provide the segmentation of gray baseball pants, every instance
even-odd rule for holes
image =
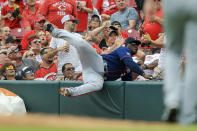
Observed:
[[[97,53],[94,48],[83,39],[65,30],[61,29],[54,29],[52,33],[52,36],[57,38],[61,38],[67,41],[75,47],[78,53],[82,66],[82,75],[84,83],[83,85],[77,87],[73,87],[69,88],[70,93],[71,91],[72,96],[77,96],[100,90],[102,89],[104,81],[103,77],[104,73],[104,68],[103,61],[102,57],[98,54]]]
[[[167,36],[166,59],[166,76],[164,88],[165,94],[164,103],[165,101],[166,106],[173,106],[180,105],[181,112],[179,120],[183,124],[188,124],[192,123],[197,122],[197,0],[164,0],[164,25]],[[185,70],[184,79],[181,79],[180,68],[180,62],[183,51],[185,52],[186,56],[186,60],[187,62]]]

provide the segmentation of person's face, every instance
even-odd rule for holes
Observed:
[[[34,80],[35,78],[35,76],[33,70],[30,70],[25,72],[25,76],[22,78],[25,80]]]
[[[46,40],[46,36],[44,32],[42,31],[41,30],[38,34],[38,36],[41,41],[41,42],[45,42]]]
[[[107,46],[109,46],[109,47],[113,45],[114,44],[117,37],[118,36],[114,33],[112,33],[108,38],[107,42]]]
[[[7,54],[7,50],[5,49],[1,49],[0,52],[0,64],[10,63],[8,62],[12,61],[8,58]]]
[[[33,51],[29,51],[27,54],[27,58],[30,58],[36,60],[36,56],[34,52]]]
[[[65,64],[65,69],[63,73],[64,76],[69,78],[74,76],[75,70],[75,68],[71,65],[73,64],[67,64],[66,66]]]
[[[36,0],[26,0],[27,5],[31,6],[35,6],[36,2]]]
[[[41,48],[41,40],[39,39],[35,39],[31,41],[31,45],[30,46],[32,50],[40,50]]]
[[[127,47],[131,50],[133,54],[136,54],[138,50],[138,45],[136,44],[128,44]]]
[[[123,10],[127,7],[126,0],[116,0],[116,5],[119,10]]]
[[[45,62],[49,64],[51,64],[53,62],[54,56],[52,57],[48,57],[48,53],[53,49],[48,48],[50,49],[45,49],[44,52],[43,56],[42,54],[41,57],[44,63]]]
[[[9,27],[5,27],[2,31],[2,38],[7,39],[8,37],[8,35],[9,37],[11,33],[11,29]]]
[[[11,76],[15,77],[15,71],[13,65],[8,65],[10,66],[6,67],[4,74],[6,77],[10,77]]]
[[[156,9],[156,2],[153,1],[155,0],[145,0],[143,9],[144,11],[145,16],[153,15],[155,13]]]
[[[22,55],[20,51],[15,51],[17,52],[12,52],[9,54],[9,58],[12,60],[22,60]]]
[[[7,45],[9,48],[13,46],[18,47],[18,45],[17,41],[15,41],[7,43]]]
[[[67,28],[71,31],[69,32],[74,32],[76,29],[78,24],[74,21],[66,21],[64,24],[64,26],[69,27]]]
[[[90,22],[90,26],[95,29],[95,28],[99,27],[100,23],[100,22],[99,18],[95,17],[93,17]]]
[[[39,30],[44,30],[44,25],[45,21],[41,21],[39,22],[35,21],[34,25],[34,29]]]

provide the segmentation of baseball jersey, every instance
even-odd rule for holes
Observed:
[[[96,7],[100,14],[104,14],[111,15],[116,12],[118,11],[118,9],[116,5],[115,0],[97,0],[95,7]]]
[[[80,22],[77,27],[77,31],[84,32],[86,29],[87,31],[88,17],[88,13],[83,11],[77,6],[77,15],[78,13],[77,17],[80,21]],[[88,8],[93,10],[93,8],[92,1],[90,0],[76,0],[76,4],[79,4],[80,3],[84,6]]]
[[[105,60],[107,63],[108,72],[107,76],[107,80],[115,80],[119,79],[122,75],[126,74],[130,74],[127,76],[131,77],[128,79],[132,80],[132,72],[134,72],[140,75],[141,75],[145,72],[137,65],[138,64],[134,62],[132,58],[132,53],[130,49],[126,47],[120,47],[108,54],[102,55],[104,61]]]
[[[63,29],[63,24],[62,26],[61,19],[66,15],[74,15],[72,16],[77,17],[77,9],[76,5],[75,0],[45,0],[41,6],[40,9],[40,13],[44,16],[46,17],[47,21],[48,21],[53,24],[57,26],[58,28]]]

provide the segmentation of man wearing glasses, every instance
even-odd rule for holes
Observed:
[[[76,81],[80,79],[79,78],[82,74],[81,73],[77,73],[76,75],[75,70],[75,69],[71,63],[68,63],[64,64],[62,68],[62,72],[64,76],[64,79],[62,80],[72,80]]]

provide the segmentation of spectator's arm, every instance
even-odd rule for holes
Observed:
[[[85,7],[81,7],[82,10],[88,13],[93,13],[93,10],[84,6]]]
[[[137,64],[138,63],[135,63],[131,57],[125,57],[123,60],[124,64],[129,68],[131,72],[134,72],[142,76],[143,76],[144,72]]]
[[[142,42],[146,43],[150,43],[152,46],[160,48],[163,48],[165,43],[164,42],[163,43],[165,34],[164,33],[156,40],[150,40],[146,34],[142,36]]]
[[[129,27],[126,29],[135,29],[137,24],[137,21],[135,20],[129,20]]]
[[[154,19],[154,21],[160,24],[161,25],[163,25],[163,19],[159,17],[155,16]]]

